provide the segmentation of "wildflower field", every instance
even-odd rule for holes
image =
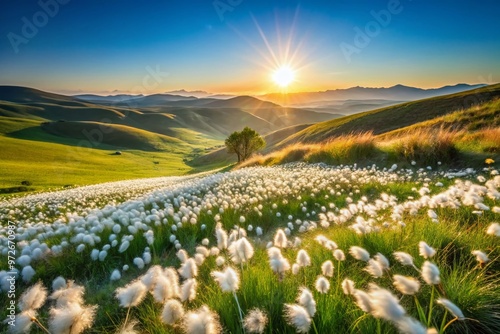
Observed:
[[[125,181],[4,199],[0,204],[1,229],[0,300],[1,332],[26,333],[408,333],[498,333],[500,326],[500,176],[493,161],[487,169],[445,170],[442,166],[381,167],[334,166],[298,163],[272,167],[253,167],[222,173]]]

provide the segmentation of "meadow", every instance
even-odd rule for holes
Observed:
[[[1,231],[1,305],[9,305],[8,256],[9,245],[15,244],[15,294],[17,327],[4,323],[1,330],[17,333],[285,333],[496,333],[500,323],[499,245],[500,179],[495,161],[478,168],[450,169],[439,162],[426,164],[416,160],[407,165],[369,166],[294,163],[271,167],[250,167],[221,173],[124,181],[11,198],[0,201]],[[3,307],[0,315],[6,319],[10,311]]]
[[[114,125],[113,131],[108,132],[106,139],[110,136],[117,141],[130,145],[136,142],[136,146],[126,147],[102,143],[96,143],[80,138],[65,137],[46,132],[42,127],[43,121],[0,116],[0,140],[2,147],[0,154],[2,172],[0,176],[0,196],[10,196],[9,189],[19,187],[24,180],[30,182],[24,191],[48,191],[65,187],[83,186],[105,182],[141,178],[158,177],[168,175],[181,175],[221,167],[220,165],[190,166],[187,162],[191,154],[198,154],[206,148],[221,143],[215,140],[204,138],[199,138],[199,134],[183,129],[177,129],[176,137],[181,138],[183,142],[176,140],[172,142],[165,136],[151,134],[144,131]],[[65,130],[82,134],[82,127]],[[106,173],[96,172],[96,165]],[[119,150],[122,155],[114,155]],[[64,122],[65,126],[72,122]]]

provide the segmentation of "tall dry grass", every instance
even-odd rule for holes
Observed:
[[[311,148],[304,158],[308,162],[323,162],[331,164],[343,164],[360,162],[375,156],[377,152],[376,139],[374,135],[370,132],[364,132],[366,133],[344,135],[344,136],[337,137]]]
[[[403,160],[409,162],[413,160],[420,165],[435,165],[439,162],[446,164],[457,163],[460,159],[460,150],[470,152],[499,154],[500,150],[500,127],[486,128],[473,132],[441,127],[437,128],[429,127],[425,128],[414,128],[387,135],[374,136],[371,132],[352,134],[336,137],[322,143],[314,144],[303,144],[299,143],[288,146],[281,150],[264,155],[257,155],[239,165],[238,168],[260,165],[272,165],[302,161],[313,163],[323,162],[329,164],[363,164],[381,161],[397,162]]]
[[[304,144],[298,143],[290,145],[279,151],[273,152],[267,155],[256,155],[239,165],[238,168],[260,165],[270,165],[301,161],[312,162],[323,162],[331,164],[338,164],[355,163],[372,157],[376,154],[375,136],[370,132],[367,133],[351,134],[333,138],[322,143],[314,144]]]
[[[312,150],[321,145],[322,144],[306,144],[297,143],[288,146],[278,151],[273,152],[266,155],[257,154],[253,156],[249,159],[241,163],[237,168],[241,168],[253,166],[260,166],[280,164],[292,162],[303,161],[306,155]]]
[[[461,144],[471,146],[476,146],[477,150],[481,152],[487,153],[500,154],[500,127],[492,127],[482,129],[473,133],[469,133],[464,135],[462,139],[460,140]]]
[[[448,163],[455,161],[458,157],[458,150],[456,146],[457,140],[463,136],[463,132],[441,128],[439,129],[422,128],[416,129],[409,132],[399,134],[399,136],[391,139],[391,141],[384,143],[390,147],[397,158],[402,158],[408,160],[413,160],[423,164],[436,164],[437,162]]]

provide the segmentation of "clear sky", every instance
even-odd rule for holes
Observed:
[[[491,83],[500,81],[500,0],[334,0],[322,1],[266,0],[140,1],[118,0],[55,0],[27,1],[5,0],[0,6],[0,85],[19,85],[68,94],[86,92],[97,93],[126,92],[149,94],[179,89],[207,91],[217,93],[265,93],[285,90],[272,81],[273,71],[286,64],[295,72],[295,78],[285,91],[312,91],[359,86],[380,87],[402,84],[427,88],[459,83]]]

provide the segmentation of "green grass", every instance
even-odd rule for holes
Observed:
[[[79,139],[56,136],[46,132],[41,127],[41,121],[6,117],[0,117],[0,165],[2,169],[0,176],[0,188],[7,188],[20,186],[21,181],[27,180],[32,182],[31,190],[40,190],[71,185],[83,185],[137,178],[187,174],[194,169],[185,163],[186,157],[203,147],[200,140],[196,146],[192,146],[177,139],[170,140],[164,136],[138,130],[115,125],[116,129],[125,131],[113,131],[114,139],[108,144],[100,144],[97,148],[90,142]],[[135,143],[140,147],[148,145],[155,150],[149,151],[134,149],[124,149],[119,146],[112,146],[111,143],[119,144],[121,140],[128,144]],[[186,137],[198,135],[193,133],[182,130]],[[196,171],[206,171],[208,167],[199,166]],[[121,151],[122,155],[112,155],[117,150]],[[207,140],[207,144],[213,144],[213,141]]]

